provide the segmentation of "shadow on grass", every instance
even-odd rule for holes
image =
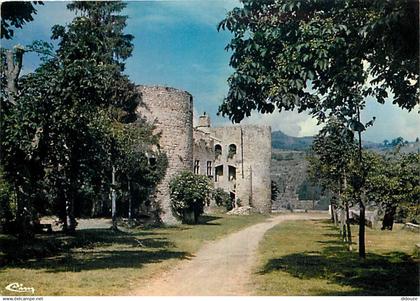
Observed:
[[[74,271],[109,268],[139,267],[145,264],[175,258],[185,259],[191,257],[189,253],[169,250],[175,247],[173,243],[167,239],[165,231],[167,227],[152,230],[136,230],[128,232],[120,231],[113,231],[109,229],[87,229],[77,230],[74,236],[69,236],[59,232],[51,234],[38,234],[33,240],[22,241],[12,236],[0,235],[0,266],[17,267],[37,269],[45,269],[50,272],[59,271]],[[198,225],[221,225],[213,222],[221,217],[206,215],[200,217]],[[179,230],[187,230],[195,226],[193,225],[186,228],[184,224]]]
[[[220,223],[214,223],[213,221],[220,219],[221,217],[214,216],[208,215],[203,215],[199,217],[198,222],[197,224],[204,225],[220,225]]]
[[[167,250],[174,247],[173,243],[168,240],[163,236],[156,236],[154,232],[141,231],[136,233],[116,232],[106,229],[86,229],[76,231],[75,236],[69,236],[59,233],[48,235],[38,235],[34,240],[23,242],[9,236],[0,238],[0,266],[17,267],[32,269],[45,269],[50,272],[90,270],[112,268],[139,267],[147,263],[157,262],[173,258],[185,259],[191,257],[190,253]]]
[[[351,286],[354,290],[343,294],[374,296],[374,295],[395,296],[417,296],[419,293],[419,274],[418,263],[412,257],[405,253],[399,252],[393,252],[384,254],[368,253],[366,260],[360,260],[356,252],[351,253],[347,251],[345,245],[338,239],[338,235],[330,235],[333,239],[317,241],[325,245],[321,251],[312,251],[290,254],[282,257],[269,260],[260,272],[260,274],[265,274],[276,270],[280,270],[300,279],[325,279],[336,284]],[[323,295],[337,295],[337,292],[320,291],[316,294]]]
[[[117,268],[141,268],[144,264],[155,263],[174,258],[183,259],[188,259],[193,256],[189,253],[177,251],[159,250],[150,251],[148,250],[95,250],[91,251],[77,251],[64,254],[66,255],[44,259],[40,261],[29,261],[24,264],[17,265],[14,267],[21,267],[27,269],[44,269],[48,272],[79,272],[85,270],[114,269]]]

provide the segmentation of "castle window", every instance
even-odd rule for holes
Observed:
[[[212,176],[212,161],[207,161],[207,176]]]
[[[217,158],[222,155],[222,146],[218,144],[216,144],[215,147],[215,154],[216,158]]]
[[[232,159],[237,152],[237,148],[235,144],[230,144],[229,147],[228,158],[231,159]]]
[[[223,179],[223,165],[222,165],[215,167],[215,182],[220,181]]]
[[[234,166],[230,166],[229,164],[228,169],[228,174],[229,172],[228,180],[231,181],[235,181],[236,179],[236,168]]]
[[[194,174],[199,174],[200,170],[200,162],[199,160],[195,160],[194,165]]]

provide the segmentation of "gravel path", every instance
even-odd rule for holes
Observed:
[[[191,295],[195,296],[222,295],[251,295],[252,292],[249,284],[252,270],[256,263],[256,252],[260,241],[266,231],[282,221],[304,219],[325,218],[325,214],[285,214],[271,218],[265,222],[254,225],[227,236],[217,241],[208,243],[201,248],[191,260],[184,260],[167,272],[149,280],[147,283],[142,283],[138,289],[133,291],[133,295],[167,295],[174,296]]]

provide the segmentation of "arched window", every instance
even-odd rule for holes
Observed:
[[[222,155],[222,146],[220,144],[216,144],[215,147],[215,154],[216,158],[217,158]]]
[[[237,152],[237,148],[235,144],[230,144],[229,147],[228,158],[230,159],[234,157],[234,156]]]

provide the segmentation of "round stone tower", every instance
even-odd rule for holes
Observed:
[[[138,106],[137,113],[156,127],[155,132],[161,134],[159,145],[161,150],[166,153],[168,161],[168,165],[165,176],[156,188],[155,201],[158,207],[160,217],[163,223],[168,224],[174,224],[179,223],[172,211],[169,192],[169,183],[172,178],[181,171],[186,170],[192,171],[193,165],[193,100],[192,95],[187,92],[172,88],[157,86],[138,86],[137,89],[142,95],[142,104]]]

